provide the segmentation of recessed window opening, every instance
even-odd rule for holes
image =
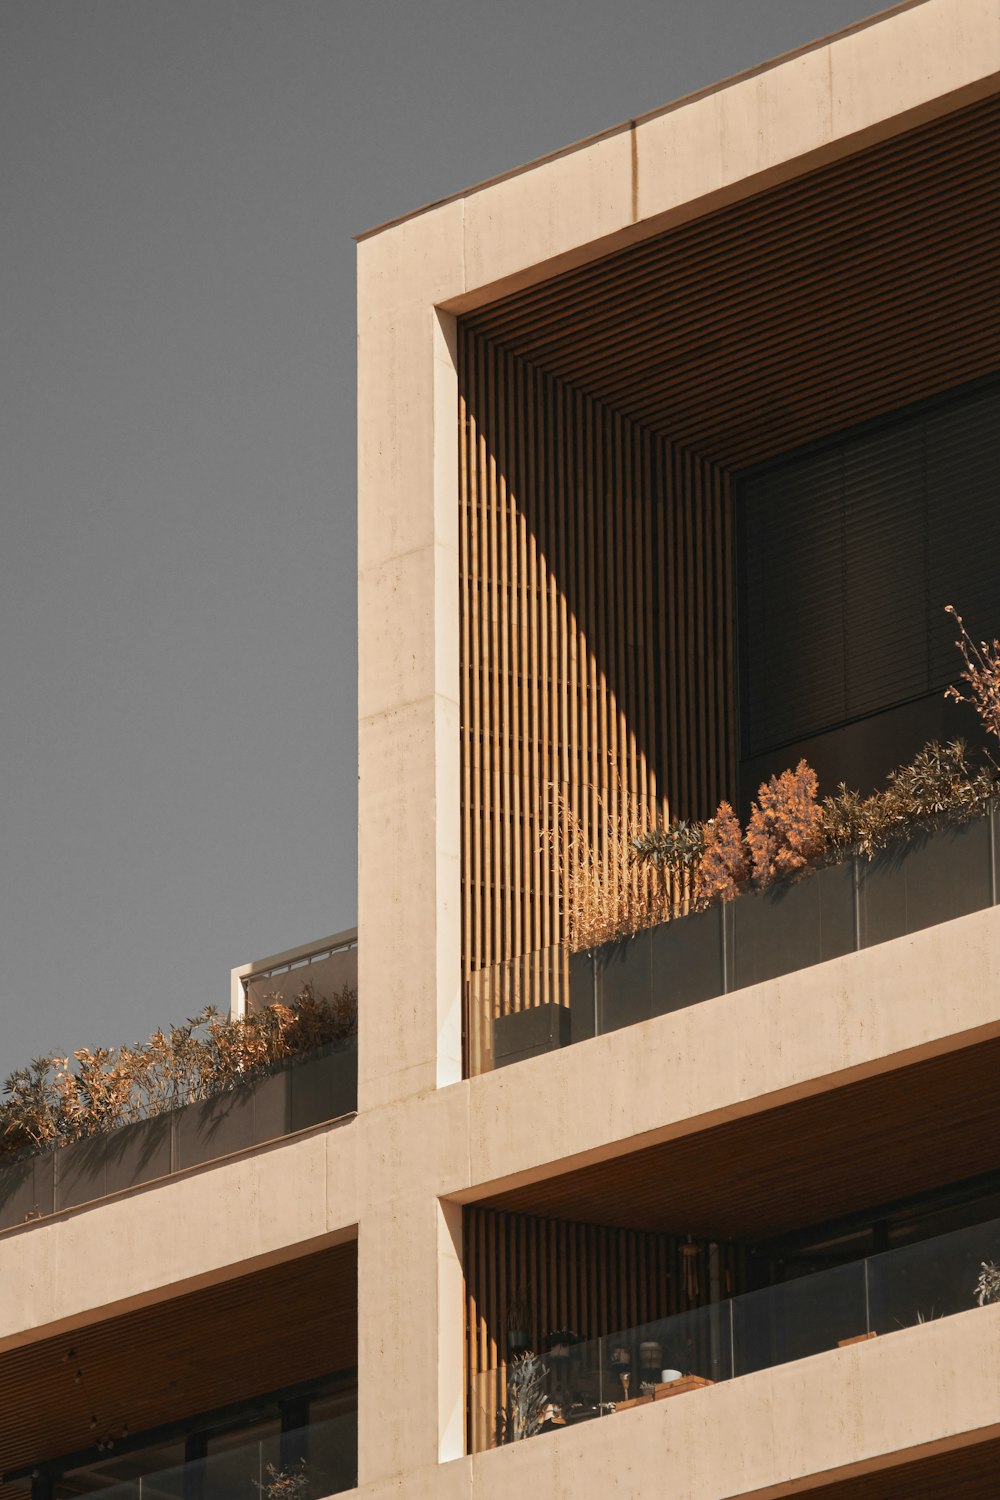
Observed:
[[[842,779],[866,792],[930,738],[974,737],[975,722],[941,697],[960,669],[953,622],[943,610],[953,603],[976,637],[1000,634],[1000,511],[995,480],[1000,466],[1000,385],[993,381],[899,413],[743,475],[736,484],[739,618],[741,797],[746,802],[762,779],[806,756],[829,791]]]

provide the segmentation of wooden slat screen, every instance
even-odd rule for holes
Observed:
[[[561,998],[559,954],[567,939],[563,878],[567,834],[560,808],[569,808],[600,860],[614,860],[619,816],[627,809],[641,824],[656,816],[708,817],[732,786],[734,764],[731,527],[728,479],[718,470],[497,345],[463,329],[460,354],[460,492],[464,933],[465,979],[528,954],[535,982],[519,982],[498,1008]]]
[[[595,1339],[713,1301],[710,1243],[632,1229],[613,1228],[471,1207],[465,1210],[465,1245],[469,1437],[470,1451],[480,1451],[494,1442],[494,1410],[503,1404],[506,1368],[509,1358],[507,1320],[509,1306],[520,1293],[526,1296],[530,1313],[528,1331],[530,1348],[543,1352],[548,1331],[569,1327],[584,1340]],[[745,1265],[741,1246],[718,1244],[715,1298],[728,1297],[744,1289]],[[689,1254],[692,1271],[685,1271]]]

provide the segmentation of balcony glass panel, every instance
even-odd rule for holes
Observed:
[[[1000,1262],[1000,1221],[994,1220],[871,1257],[867,1264],[870,1329],[880,1335],[964,1311],[975,1305],[974,1291],[983,1262]]]
[[[734,1298],[731,1302],[735,1374],[742,1375],[835,1349],[841,1341],[868,1332],[865,1290],[865,1261],[856,1261]]]
[[[718,1382],[833,1350],[841,1346],[977,1307],[976,1286],[982,1263],[1000,1261],[1000,1219],[811,1274],[685,1313],[647,1323],[589,1342],[557,1341],[545,1352],[477,1376],[469,1413],[472,1452],[630,1410],[634,1405],[683,1396]]]
[[[120,1483],[98,1489],[72,1489],[61,1483],[57,1488],[59,1495],[86,1493],[96,1500],[237,1500],[265,1500],[285,1494],[294,1494],[295,1500],[314,1500],[355,1487],[357,1414],[350,1412],[290,1432],[280,1433],[275,1422],[267,1424],[268,1430],[252,1441],[225,1448],[199,1460],[149,1472]],[[131,1461],[123,1456],[123,1467]]]

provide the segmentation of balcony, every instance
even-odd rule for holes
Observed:
[[[204,1440],[211,1450],[206,1456],[154,1469],[144,1467],[159,1454],[184,1450],[184,1440],[159,1444],[153,1449],[119,1457],[111,1453],[76,1469],[63,1471],[58,1483],[59,1497],[88,1496],[95,1500],[201,1500],[277,1500],[291,1496],[296,1500],[317,1500],[356,1487],[356,1412],[352,1410],[308,1425],[284,1430],[279,1417],[253,1424],[260,1434],[246,1443],[223,1431]],[[316,1405],[334,1405],[337,1397]]]
[[[64,1500],[92,1493],[130,1499],[265,1500],[269,1496],[308,1500],[352,1487],[356,1481],[357,1411],[357,1243],[348,1239],[305,1254],[289,1254],[274,1265],[221,1277],[181,1294],[166,1286],[138,1307],[81,1322],[68,1331],[0,1350],[0,1500],[20,1500],[30,1488],[35,1500]]]
[[[557,947],[499,965],[474,975],[467,985],[467,1033],[470,1070],[474,1075],[600,1035],[898,938],[998,904],[1000,846],[1000,812],[994,804],[983,817],[918,833],[869,858],[859,855],[821,866],[805,876],[641,931],[629,938],[576,954]]]
[[[316,1046],[203,1099],[0,1164],[0,1232],[120,1193],[353,1114],[357,1103],[357,1034]],[[234,970],[233,1020],[257,1013],[270,1001],[292,1002],[306,987],[320,1001],[356,993],[357,934],[347,932]]]
[[[976,1308],[984,1263],[994,1263],[1000,1253],[1000,1220],[994,1219],[671,1316],[641,1323],[593,1340],[579,1341],[569,1328],[548,1333],[543,1353],[525,1349],[508,1366],[481,1372],[473,1381],[470,1403],[470,1446],[475,1453],[599,1418],[619,1417],[636,1407],[682,1395],[691,1399],[710,1386]]]

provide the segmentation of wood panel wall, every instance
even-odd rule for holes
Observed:
[[[734,770],[731,514],[727,475],[466,327],[460,334],[460,517],[464,940],[465,980],[527,955],[531,974],[494,1000],[496,1010],[560,998],[568,920],[562,874],[567,856],[568,810],[599,862],[618,858],[619,817],[626,808],[641,824],[663,816],[707,817],[732,790]]]
[[[531,1349],[544,1352],[547,1332],[568,1327],[584,1341],[630,1329],[740,1292],[745,1284],[744,1254],[740,1246],[721,1244],[711,1254],[708,1241],[635,1230],[597,1226],[471,1207],[464,1213],[469,1437],[470,1451],[479,1451],[495,1442],[495,1417],[504,1400],[505,1372],[510,1356],[507,1325],[509,1307],[520,1294],[527,1298],[530,1314],[528,1330]]]

